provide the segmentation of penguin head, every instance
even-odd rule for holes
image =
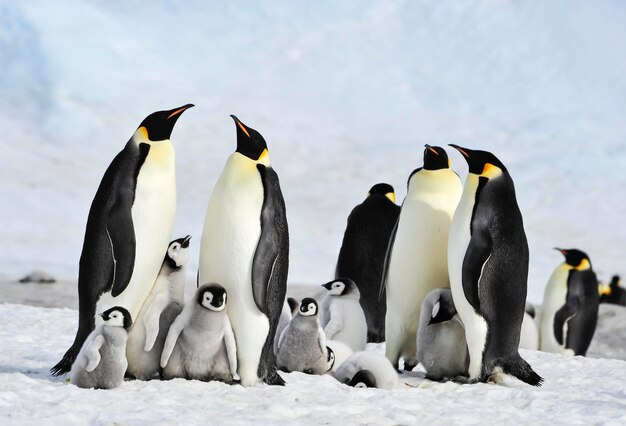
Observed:
[[[449,159],[446,151],[442,147],[436,146],[431,146],[426,143],[423,158],[423,169],[428,170],[434,171],[435,170],[446,169],[450,167]]]
[[[450,320],[457,312],[452,299],[452,295],[450,289],[441,289],[439,292],[439,296],[437,301],[433,306],[430,319],[428,325],[442,323]]]
[[[378,183],[371,188],[368,193],[368,197],[373,196],[383,196],[390,200],[394,204],[396,200],[394,189],[391,185],[384,183]]]
[[[231,115],[231,118],[235,121],[237,134],[237,147],[236,152],[237,152],[256,162],[266,161],[268,166],[269,164],[267,146],[266,142],[261,134],[257,131],[243,124],[235,115]]]
[[[192,236],[188,235],[186,237],[177,239],[170,242],[166,255],[165,260],[166,262],[172,269],[177,270],[183,267],[187,263],[189,256],[189,242]]]
[[[104,321],[105,325],[111,326],[122,327],[127,330],[131,327],[132,323],[132,318],[128,310],[124,308],[119,306],[115,306],[107,310],[100,314]]]
[[[621,280],[619,275],[614,275],[611,280],[610,285],[611,288],[614,288],[621,287]]]
[[[461,153],[468,165],[469,173],[489,178],[489,179],[498,177],[503,173],[507,173],[507,169],[499,159],[493,154],[487,151],[474,150],[453,144],[448,144]]]
[[[302,300],[300,304],[299,312],[301,316],[316,316],[318,311],[318,305],[315,299],[306,297]]]
[[[336,296],[344,296],[355,292],[357,289],[355,282],[349,278],[339,278],[322,285],[325,288],[329,291],[329,295]]]
[[[330,348],[331,347],[326,346],[327,352],[327,362],[328,368],[327,372],[332,370],[334,366],[336,359],[334,351]]]
[[[591,269],[591,263],[589,258],[587,254],[577,249],[568,249],[554,248],[565,256],[565,263],[570,266],[574,269],[581,270]]]
[[[196,295],[198,303],[205,308],[211,311],[219,312],[225,310],[227,297],[226,290],[222,286],[216,283],[208,283],[200,286],[196,291]]]
[[[353,376],[348,385],[357,388],[376,388],[376,381],[375,377],[371,371],[364,369],[365,370],[360,370]]]
[[[188,104],[180,107],[169,110],[155,112],[146,117],[139,126],[135,133],[134,138],[139,140],[139,142],[156,142],[165,140],[169,140],[174,126],[178,119],[184,111],[194,106],[193,104]]]
[[[287,298],[287,300],[292,316],[293,314],[294,316],[298,309],[299,303],[296,298],[291,297]]]

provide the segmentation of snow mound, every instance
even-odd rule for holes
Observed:
[[[215,382],[207,383],[177,379],[170,381],[130,381],[113,390],[84,390],[67,383],[61,378],[52,378],[47,371],[59,358],[72,341],[77,317],[77,311],[4,304],[0,306],[0,411],[0,423],[23,424],[143,424],[147,422],[165,424],[252,424],[282,425],[289,424],[336,424],[340,422],[379,424],[383,425],[419,423],[456,424],[483,424],[486,418],[493,423],[524,424],[585,424],[611,421],[626,422],[626,390],[622,384],[626,373],[626,361],[561,356],[533,351],[522,351],[523,355],[545,379],[544,387],[533,388],[511,378],[500,384],[459,385],[452,383],[436,383],[423,379],[423,373],[414,373],[401,377],[405,384],[398,390],[355,389],[342,385],[330,376],[310,376],[300,373],[283,374],[288,385],[284,387],[263,386],[249,389]],[[382,351],[382,345],[370,345],[370,349]]]

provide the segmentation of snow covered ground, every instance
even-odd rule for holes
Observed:
[[[104,170],[148,113],[190,102],[198,105],[179,121],[172,137],[177,150],[179,203],[175,234],[200,236],[208,196],[228,155],[235,147],[235,128],[227,114],[234,113],[266,137],[274,166],[280,175],[287,205],[292,245],[290,279],[299,283],[323,283],[331,277],[348,213],[373,184],[384,180],[395,186],[402,201],[409,172],[421,165],[423,144],[456,144],[492,150],[503,160],[514,177],[531,249],[529,299],[538,304],[549,275],[561,259],[554,246],[586,249],[602,279],[624,271],[622,215],[626,208],[626,123],[622,117],[626,107],[626,5],[619,2],[592,3],[581,1],[520,2],[384,1],[289,3],[270,1],[255,3],[164,0],[146,5],[121,1],[72,0],[56,1],[0,2],[0,199],[1,239],[12,246],[2,257],[0,280],[16,279],[35,268],[49,271],[61,279],[75,280],[88,208]],[[199,238],[193,239],[190,276],[195,276]],[[453,167],[464,177],[467,168],[459,155],[451,154]]]
[[[341,384],[329,376],[308,376],[301,373],[284,374],[287,386],[250,388],[178,379],[171,381],[128,381],[115,390],[84,390],[67,383],[61,378],[51,378],[48,371],[72,341],[76,322],[76,312],[72,310],[0,304],[0,400],[0,424],[146,424],[266,424],[270,425],[360,423],[388,425],[397,424],[581,424],[623,424],[626,420],[626,361],[563,356],[532,351],[521,351],[523,355],[546,380],[542,388],[533,388],[513,379],[497,384],[458,385],[453,383],[436,383],[423,379],[419,372],[404,377],[401,388],[391,391],[372,389],[354,389]],[[382,351],[383,345],[371,349]]]

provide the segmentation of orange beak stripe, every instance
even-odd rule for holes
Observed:
[[[187,107],[182,107],[175,111],[170,114],[167,118],[168,119],[181,113],[187,109],[189,108]]]
[[[237,124],[240,128],[249,138],[251,137],[247,130],[239,120],[237,120]]]
[[[433,148],[429,146],[427,148],[436,155],[439,156],[438,152]]]

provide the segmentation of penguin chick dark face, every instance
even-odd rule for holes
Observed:
[[[428,170],[436,170],[445,169],[449,168],[450,164],[449,159],[445,150],[438,146],[431,146],[426,143],[425,147],[423,159],[424,164],[423,169]]]
[[[318,311],[318,305],[314,298],[304,298],[301,302],[299,310],[300,315],[303,316],[316,316]]]
[[[322,285],[322,286],[328,290],[330,295],[335,296],[342,296],[350,293],[356,289],[356,284],[351,279],[347,278],[339,278],[334,280]]]
[[[440,323],[451,320],[456,313],[456,310],[450,293],[446,292],[441,294],[439,300],[435,304],[431,313],[431,318],[428,325]]]
[[[237,147],[236,152],[241,154],[254,161],[258,161],[268,155],[267,145],[264,139],[260,133],[242,123],[235,115],[231,115],[231,118],[235,121],[237,134]]]
[[[140,133],[149,141],[155,142],[170,139],[173,128],[178,119],[184,111],[194,106],[193,104],[188,104],[180,107],[165,111],[159,111],[151,114],[143,120],[137,130]]]
[[[464,148],[453,144],[448,144],[460,152],[465,159],[468,165],[469,173],[490,178],[494,178],[500,176],[503,172],[507,172],[506,168],[500,160],[494,155],[488,151],[472,150],[468,148]]]
[[[591,269],[591,264],[589,258],[586,253],[576,249],[566,249],[554,248],[565,256],[565,263],[570,266],[576,269],[580,270]]]
[[[373,196],[383,196],[389,199],[394,204],[396,199],[394,189],[391,185],[384,183],[378,183],[371,188],[368,193],[368,197]]]
[[[327,352],[327,362],[328,368],[327,372],[331,370],[334,366],[335,362],[335,356],[334,352],[330,347],[326,346]]]
[[[100,314],[103,319],[105,324],[109,326],[113,326],[122,327],[127,330],[131,327],[132,323],[132,318],[128,310],[120,306],[116,306],[107,310]]]
[[[174,240],[169,244],[165,260],[171,268],[176,270],[181,268],[187,263],[189,256],[189,242],[192,236],[188,235],[185,237]]]
[[[212,284],[205,284],[199,287],[196,291],[197,300],[200,305],[209,310],[217,312],[224,310],[226,306],[226,300],[227,296],[226,291],[220,284]]]
[[[359,370],[352,378],[348,385],[356,388],[376,388],[376,380],[374,376],[371,371],[367,370]]]

